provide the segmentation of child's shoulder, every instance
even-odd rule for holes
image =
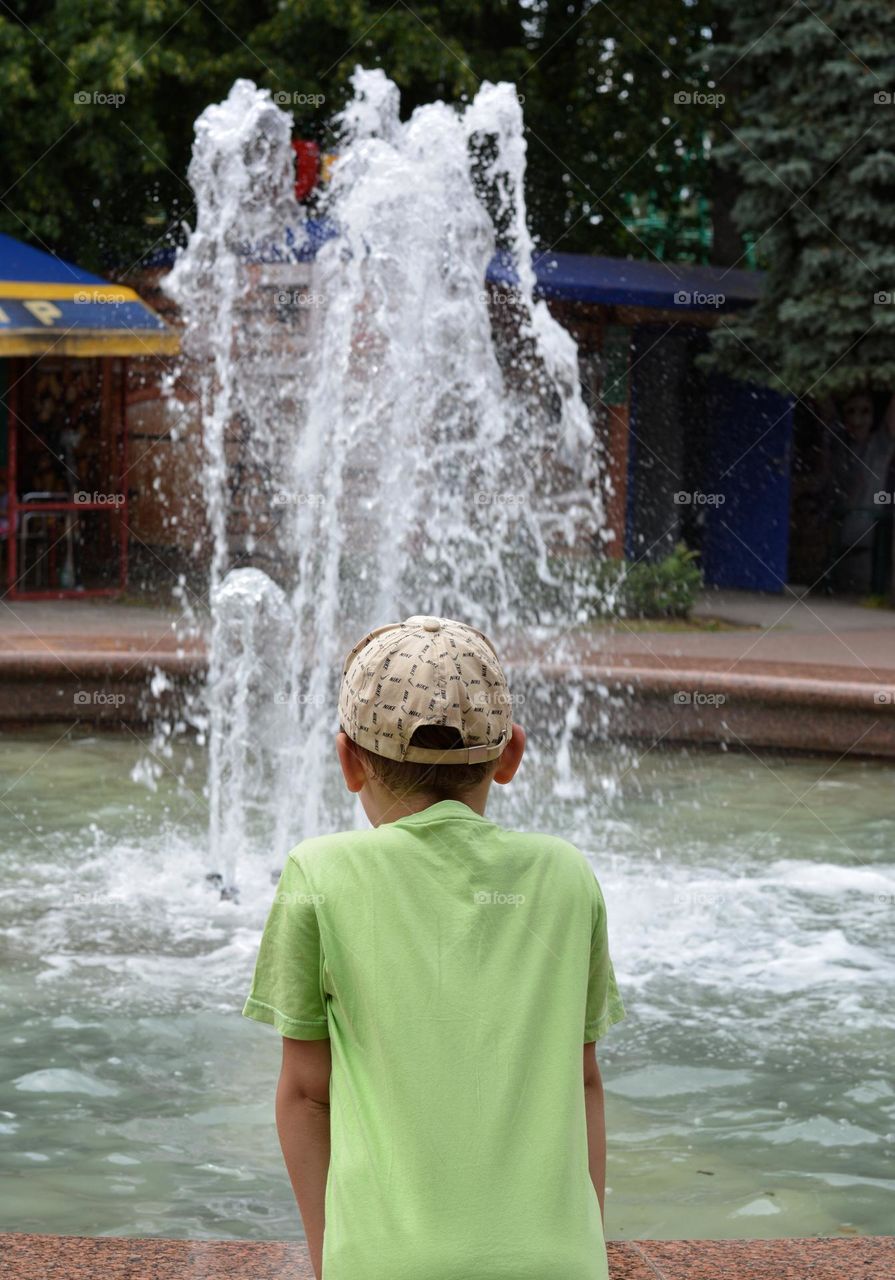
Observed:
[[[368,828],[334,832],[306,838],[288,852],[287,858],[307,871],[348,851],[352,852],[360,851],[365,847],[373,847],[381,841],[378,828]]]
[[[585,854],[574,844],[561,836],[539,831],[527,831],[503,828],[505,835],[529,852],[550,860],[557,865],[566,868],[570,874],[577,875],[585,874],[593,879],[593,870]]]

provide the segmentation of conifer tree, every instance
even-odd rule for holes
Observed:
[[[749,376],[800,396],[842,392],[861,387],[895,390],[895,7],[887,0],[827,0],[809,6],[799,0],[787,7],[783,0],[716,0],[731,40],[714,46],[707,60],[712,74],[733,107],[721,125],[713,158],[741,183],[733,214],[742,236],[755,244],[758,261],[767,273],[762,300],[750,310],[724,320],[714,333],[713,361],[733,374]]]

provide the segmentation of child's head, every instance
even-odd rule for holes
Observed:
[[[341,728],[336,744],[347,787],[358,794],[373,825],[401,817],[444,799],[457,799],[482,812],[492,780],[502,784],[511,780],[523,755],[525,736],[520,726],[513,726],[506,680],[492,645],[482,633],[462,623],[434,617],[413,617],[404,622],[379,628],[354,646],[344,665],[339,704]]]

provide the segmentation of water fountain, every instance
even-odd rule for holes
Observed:
[[[320,224],[306,220],[291,198],[290,119],[246,81],[200,119],[193,170],[199,218],[170,281],[186,317],[190,386],[203,397],[205,437],[204,499],[214,548],[208,585],[213,627],[209,697],[186,711],[203,730],[193,742],[172,723],[152,755],[131,735],[0,734],[0,764],[8,779],[0,853],[0,944],[7,958],[0,1026],[7,1066],[0,1092],[6,1182],[1,1225],[15,1231],[172,1237],[291,1238],[298,1227],[269,1112],[279,1046],[239,1018],[271,896],[270,873],[303,833],[355,820],[326,763],[342,651],[370,624],[422,610],[461,614],[489,627],[524,666],[532,636],[552,663],[575,658],[567,633],[589,601],[573,549],[588,546],[600,526],[590,429],[575,388],[575,348],[532,296],[521,186],[524,155],[519,104],[508,86],[486,86],[463,112],[436,103],[399,122],[395,90],[379,72],[358,74]],[[527,697],[518,717],[536,729],[525,778],[495,797],[498,819],[567,836],[591,857],[607,898],[614,959],[630,1018],[600,1053],[613,1112],[612,1219],[631,1236],[822,1235],[890,1229],[893,1090],[886,1058],[895,1020],[891,914],[895,893],[890,764],[855,759],[766,761],[755,754],[644,751],[640,764],[586,738],[594,692],[567,678],[561,687],[517,666],[512,687]],[[489,301],[483,275],[495,247],[515,263],[516,280]],[[210,736],[211,849],[199,772]],[[221,901],[204,879],[210,868],[241,894]]]
[[[568,630],[582,617],[585,567],[600,535],[601,515],[594,431],[579,391],[576,344],[535,296],[524,196],[525,147],[521,107],[513,86],[486,84],[462,111],[436,101],[400,121],[398,91],[382,71],[355,71],[353,97],[338,119],[341,143],[317,222],[311,224],[292,198],[290,117],[246,80],[198,119],[191,171],[198,221],[165,286],[181,306],[187,325],[186,346],[201,372],[205,448],[204,487],[211,536],[210,777],[212,856],[228,878],[251,843],[248,813],[258,820],[253,831],[275,862],[303,835],[353,819],[342,801],[328,791],[335,684],[344,650],[369,627],[417,612],[460,617],[486,629],[521,657],[520,627],[550,637],[549,660],[569,661]],[[578,701],[540,679],[533,666],[518,675],[533,712],[561,700],[548,722],[559,732]],[[496,304],[484,281],[495,251],[516,277]],[[320,222],[329,228],[310,265],[304,265]]]

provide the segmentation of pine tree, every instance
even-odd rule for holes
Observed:
[[[858,387],[889,391],[895,388],[895,8],[889,0],[828,0],[811,5],[765,0],[718,0],[731,40],[715,46],[708,59],[711,73],[734,107],[721,127],[714,159],[737,177],[742,187],[732,213],[743,237],[755,242],[759,264],[768,273],[762,299],[753,309],[721,322],[713,336],[713,360],[718,366],[801,396],[847,392]]]

